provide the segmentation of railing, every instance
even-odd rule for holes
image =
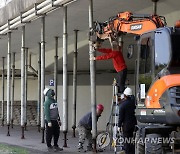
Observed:
[[[25,24],[37,19],[40,16],[47,14],[58,8],[63,7],[77,0],[47,0],[43,2],[38,4],[39,3],[35,3],[34,7],[31,9],[27,11],[20,14],[21,15],[13,19],[9,20],[8,21],[7,23],[1,26],[0,27],[0,35],[3,35],[19,27],[24,25]]]

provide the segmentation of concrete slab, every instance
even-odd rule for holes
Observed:
[[[2,143],[10,145],[17,146],[25,148],[29,151],[30,154],[48,154],[47,150],[46,143],[41,143],[42,137],[41,139],[42,133],[40,132],[39,134],[37,127],[27,127],[27,131],[25,131],[25,139],[21,139],[21,128],[20,126],[16,126],[12,129],[11,127],[10,132],[10,136],[7,136],[7,126],[1,126],[0,129],[0,143]],[[68,147],[66,148],[61,152],[58,153],[62,153],[64,154],[68,153],[79,153],[77,149],[78,140],[78,135],[76,135],[77,137],[75,138],[72,137],[72,132],[69,132],[67,137],[68,139],[67,143]],[[63,133],[60,134],[59,142],[59,146],[62,147],[64,143],[63,138]],[[107,153],[105,154],[113,153],[113,151],[110,151],[108,146],[108,148],[103,152],[100,153]],[[86,152],[87,154],[93,152]]]

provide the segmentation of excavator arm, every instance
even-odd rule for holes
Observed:
[[[109,20],[103,23],[96,22],[94,23],[93,32],[95,32],[97,36],[97,41],[104,40],[110,37],[112,41],[113,40],[116,40],[121,34],[126,33],[130,33],[139,35],[147,31],[153,30],[157,28],[166,26],[166,22],[164,17],[156,15],[134,15],[130,12],[121,12],[123,13],[119,13],[117,16],[109,18]]]

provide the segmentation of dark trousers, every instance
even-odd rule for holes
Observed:
[[[51,141],[53,137],[54,141],[54,146],[58,146],[58,141],[60,132],[60,128],[57,120],[51,120],[52,126],[53,127],[49,127],[48,124],[47,120],[45,123],[46,125],[46,143],[48,147],[51,147]]]
[[[127,131],[124,130],[123,133],[124,140],[126,137],[127,140],[131,140],[132,142],[125,142],[124,145],[124,149],[126,154],[135,154],[135,143],[131,143],[133,142],[133,136],[134,129],[134,128]]]
[[[123,93],[125,89],[125,85],[127,74],[127,68],[117,73],[117,77],[116,78],[118,89],[118,93]]]

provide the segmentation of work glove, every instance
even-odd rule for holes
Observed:
[[[124,94],[120,94],[122,95],[120,96],[121,100],[124,99]]]
[[[121,132],[121,127],[118,127],[118,132]]]
[[[88,59],[90,60],[96,60],[96,57],[92,57],[90,58]]]
[[[48,127],[52,127],[52,123],[50,122],[48,122]]]
[[[61,126],[62,124],[60,120],[58,120],[58,125]]]
[[[99,42],[95,42],[93,45],[93,46],[95,50],[101,47],[101,43]]]

